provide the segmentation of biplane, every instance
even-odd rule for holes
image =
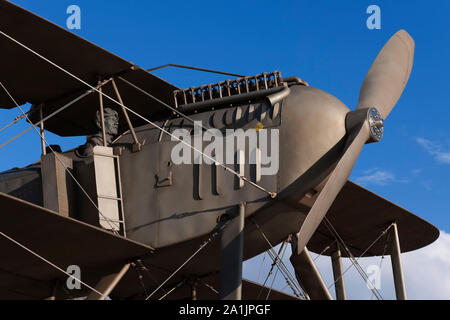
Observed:
[[[391,255],[397,299],[406,299],[400,254],[421,248],[438,239],[439,229],[412,213],[348,180],[352,168],[365,144],[381,141],[384,122],[403,92],[411,72],[414,54],[414,41],[405,30],[398,31],[380,51],[363,82],[357,107],[352,110],[335,97],[312,86],[298,77],[284,77],[278,71],[233,79],[182,90],[147,71],[8,1],[0,1],[0,67],[1,73],[0,108],[11,109],[30,103],[30,110],[21,114],[38,134],[42,145],[41,160],[23,168],[16,168],[0,173],[0,299],[106,299],[257,299],[264,286],[241,278],[243,261],[267,251],[277,263],[281,263],[274,247],[287,241],[292,245],[291,262],[296,275],[287,275],[293,294],[272,290],[270,299],[333,299],[311,257],[310,251],[331,257],[337,300],[346,298],[341,258]],[[260,157],[259,143],[254,150],[231,149],[241,161],[232,166],[214,158],[212,162],[174,163],[170,153],[178,142],[173,133],[181,128],[195,136],[195,122],[202,123],[201,132],[212,128],[225,133],[227,129],[262,130],[279,135],[279,141],[269,144],[266,151],[279,155],[278,171],[262,175],[265,164]],[[47,143],[45,131],[62,136],[88,136],[100,132],[94,120],[100,114],[102,145],[96,145],[90,155],[81,158],[74,150],[61,150]],[[118,131],[111,143],[106,143],[104,114],[106,107],[118,113]],[[68,289],[66,280],[76,278],[67,272],[67,266],[78,266],[81,271],[79,289]],[[250,154],[256,155],[253,162],[249,160]]]

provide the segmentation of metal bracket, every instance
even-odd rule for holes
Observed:
[[[134,143],[132,146],[132,150],[133,154],[135,152],[141,151],[142,147],[142,144],[140,143]]]
[[[173,184],[173,174],[170,170],[166,177],[161,177],[157,175],[155,175],[156,179],[156,187],[165,187],[172,186]]]

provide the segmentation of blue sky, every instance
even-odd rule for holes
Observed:
[[[385,124],[385,135],[382,142],[365,146],[350,178],[428,220],[442,230],[450,231],[449,207],[450,203],[448,182],[450,178],[450,59],[450,29],[448,25],[449,1],[424,1],[238,1],[234,2],[204,1],[84,1],[16,0],[14,2],[64,27],[67,19],[66,8],[73,3],[81,7],[81,28],[76,33],[116,54],[145,68],[170,63],[177,63],[251,75],[266,71],[280,70],[284,76],[298,76],[315,86],[336,96],[352,109],[356,105],[360,86],[373,60],[384,43],[399,29],[406,29],[416,41],[415,61],[411,77],[402,97]],[[35,133],[30,132],[16,142],[0,150],[0,169],[22,166],[39,159],[40,152],[39,139]],[[182,70],[167,69],[155,73],[180,87],[203,84],[225,78],[208,74]],[[366,8],[373,3],[381,8],[381,30],[369,30],[366,26]],[[81,144],[82,138],[61,139],[49,134],[50,143],[59,143],[65,148]],[[19,114],[18,110],[0,110],[0,128]],[[22,123],[1,133],[1,143],[26,126]]]

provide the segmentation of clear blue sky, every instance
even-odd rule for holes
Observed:
[[[395,31],[405,28],[416,41],[415,61],[411,78],[401,99],[386,123],[384,140],[380,143],[368,145],[364,150],[355,168],[351,178],[362,182],[367,187],[430,221],[440,229],[450,231],[449,207],[450,203],[448,182],[450,178],[450,60],[450,29],[448,23],[449,1],[271,1],[146,1],[26,0],[15,0],[14,2],[64,27],[67,19],[66,8],[73,3],[81,7],[81,29],[75,33],[145,68],[170,63],[185,64],[251,75],[265,71],[280,70],[284,76],[299,76],[314,86],[334,94],[352,109],[357,103],[359,88],[371,63],[382,46]],[[35,133],[30,132],[15,143],[0,150],[0,170],[22,165],[38,160],[40,153],[39,141]],[[206,74],[172,69],[155,73],[180,87],[206,83],[224,78]],[[381,9],[381,30],[369,30],[366,26],[366,7],[376,3]],[[80,144],[83,138],[62,139],[49,134],[49,140],[66,148]],[[18,115],[18,110],[0,110],[0,127]],[[20,124],[14,128],[0,133],[2,143],[25,125]]]

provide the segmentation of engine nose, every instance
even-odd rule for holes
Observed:
[[[282,112],[282,123],[280,133],[280,159],[279,188],[282,189],[286,187],[302,175],[327,154],[336,146],[341,142],[346,133],[345,119],[347,114],[350,110],[347,106],[334,96],[314,87],[296,85],[291,87],[291,93],[284,101]]]

